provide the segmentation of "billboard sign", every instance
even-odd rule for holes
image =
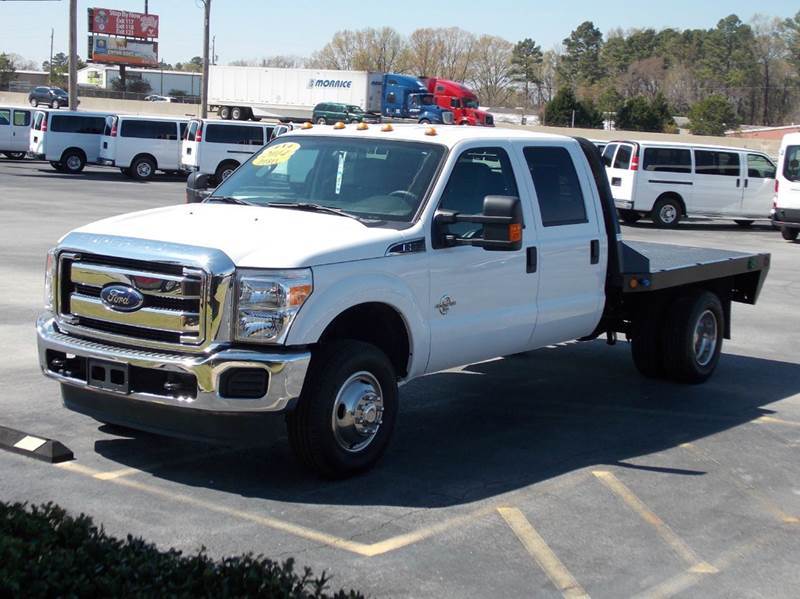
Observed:
[[[89,33],[142,38],[158,38],[159,19],[158,15],[138,13],[100,8],[89,8]]]
[[[154,67],[159,65],[158,54],[158,43],[153,41],[135,40],[126,38],[95,35],[91,37],[91,60],[96,63],[117,64],[122,64],[134,66]]]

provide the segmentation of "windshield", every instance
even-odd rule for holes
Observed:
[[[786,150],[783,173],[784,177],[788,180],[794,182],[800,182],[800,146],[788,146]]]
[[[60,88],[53,88],[53,92],[57,95],[63,96],[67,96],[68,95],[66,91]]]
[[[466,108],[477,109],[479,108],[479,104],[477,100],[475,99],[464,99],[463,103]]]
[[[312,204],[340,210],[365,219],[408,222],[412,219],[425,196],[445,152],[441,145],[383,140],[302,136],[284,137],[267,145],[220,185],[207,200],[224,199],[257,205],[284,204]]]

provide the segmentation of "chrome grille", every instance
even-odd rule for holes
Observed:
[[[165,344],[179,346],[202,344],[206,338],[206,302],[209,277],[203,270],[172,264],[131,260],[115,257],[64,252],[59,256],[59,318],[72,328],[88,335],[99,334],[119,336],[136,340],[156,341]],[[145,298],[141,308],[131,312],[115,311],[106,306],[100,298],[102,288],[115,284],[126,285],[139,291]]]

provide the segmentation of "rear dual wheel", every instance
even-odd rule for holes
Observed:
[[[25,158],[25,152],[4,152],[4,155],[8,158],[12,160],[21,160]]]

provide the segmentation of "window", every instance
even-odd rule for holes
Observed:
[[[227,125],[208,124],[206,127],[205,138],[205,142],[216,143],[222,143],[242,145],[252,145],[259,146],[264,145],[263,127],[259,126]]]
[[[392,104],[396,103],[396,94],[393,92],[391,92],[387,94],[386,101],[387,103]]]
[[[552,226],[584,223],[588,222],[584,200],[579,180],[571,156],[565,147],[528,147],[523,150],[534,185],[544,226]]]
[[[783,176],[788,180],[794,182],[800,182],[800,146],[788,146],[786,150],[783,172]]]
[[[613,166],[613,168],[627,170],[630,166],[631,158],[633,154],[633,147],[624,144],[619,146]]]
[[[14,110],[13,121],[14,126],[24,126],[26,127],[30,125],[31,117],[30,111]]]
[[[42,128],[42,124],[45,119],[45,112],[37,112],[34,121],[32,125],[35,130],[40,131]]]
[[[159,140],[177,140],[177,127],[175,122],[166,121],[144,120],[135,120],[123,120],[121,127],[121,137],[154,139]]]
[[[459,99],[455,98],[452,98],[450,104],[452,108],[460,108],[461,104]]]
[[[179,125],[180,131],[179,135],[179,139],[183,140],[186,136],[186,132],[188,124],[188,123],[184,122],[180,122]]]
[[[748,162],[748,178],[757,178],[774,179],[776,174],[776,168],[771,161],[762,155],[748,154],[747,158]]]
[[[688,149],[672,148],[646,148],[644,152],[643,166],[643,170],[654,172],[691,173],[691,151]]]
[[[113,116],[106,117],[103,134],[105,136],[110,136],[112,131],[116,125],[118,121],[118,117]]]
[[[11,112],[10,109],[0,109],[0,125],[10,125]]]
[[[602,159],[605,167],[611,167],[615,151],[617,150],[619,144],[608,144],[603,151],[602,155]]]
[[[740,177],[740,165],[739,154],[734,152],[695,150],[695,172],[699,175],[706,175],[725,176]]]
[[[53,115],[51,119],[51,125],[50,130],[54,132],[58,132],[84,134],[93,134],[102,135],[105,127],[105,117],[101,116],[93,116]]]
[[[445,89],[443,85],[437,85],[436,88],[436,92],[439,93],[444,93],[445,91]]]
[[[187,130],[186,131],[186,141],[195,141],[196,137],[196,133],[201,123],[197,121],[191,121]]]
[[[504,149],[495,147],[467,149],[459,156],[440,200],[439,208],[465,214],[482,214],[484,198],[488,195],[518,196],[518,189],[508,155]],[[446,232],[463,237],[480,237],[482,233],[482,225],[477,223],[457,223],[448,226]]]

